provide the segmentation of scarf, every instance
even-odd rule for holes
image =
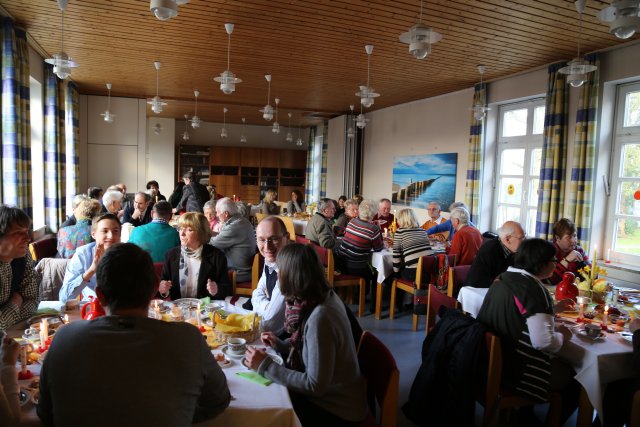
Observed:
[[[188,248],[182,245],[181,248],[179,263],[179,277],[181,294],[185,295],[185,289],[187,285],[187,279],[190,274],[186,258],[191,258],[196,260],[201,261],[203,246],[201,246],[197,249],[193,250]],[[195,272],[194,280],[197,284],[197,275],[199,272]]]
[[[312,312],[318,304],[314,302],[293,297],[285,299],[285,315],[284,328],[287,333],[291,334],[290,341],[290,352],[287,358],[286,364],[288,368],[301,372],[305,372],[305,367],[302,358],[302,350],[304,339],[304,330],[306,322]]]

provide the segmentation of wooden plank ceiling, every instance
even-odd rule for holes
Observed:
[[[309,125],[347,112],[353,103],[359,111],[358,86],[366,83],[367,69],[366,43],[375,45],[371,61],[371,85],[381,95],[370,110],[382,108],[472,87],[479,79],[476,64],[486,64],[485,80],[495,79],[558,61],[574,58],[577,48],[578,16],[572,0],[486,0],[424,0],[423,22],[443,35],[426,60],[419,61],[409,55],[407,47],[397,37],[419,21],[420,0],[262,0],[246,1],[224,0],[193,0],[179,7],[179,16],[168,21],[158,21],[149,10],[149,0],[70,0],[65,14],[64,49],[80,66],[71,73],[82,94],[106,95],[106,82],[113,83],[112,96],[150,98],[156,94],[154,61],[161,61],[160,96],[170,103],[159,116],[180,118],[194,112],[194,88],[201,92],[197,114],[205,121],[221,122],[223,105],[229,108],[227,122],[239,123],[244,116],[249,124],[266,124],[259,111],[267,102],[267,85],[263,74],[272,73],[271,106],[275,96],[281,98],[279,122],[286,127],[288,111],[293,114],[292,125]],[[2,5],[49,55],[61,50],[61,14],[55,0],[2,0]],[[610,2],[589,0],[584,14],[582,51],[589,52],[621,44],[595,16]],[[212,79],[225,70],[227,63],[227,39],[224,22],[236,24],[231,41],[231,69],[242,81],[232,95],[224,95]]]

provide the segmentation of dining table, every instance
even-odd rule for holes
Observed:
[[[232,399],[225,411],[214,418],[192,425],[200,427],[225,427],[249,425],[253,427],[301,427],[300,422],[294,411],[287,388],[274,382],[266,386],[246,379],[236,374],[249,371],[242,363],[242,357],[227,357],[228,363],[223,364],[222,370],[225,375]],[[36,406],[31,400],[22,406],[22,416],[20,426],[28,427],[43,426],[36,413]],[[62,315],[67,314],[70,322],[82,321],[79,308],[68,311],[64,311],[64,304],[57,301],[47,301],[40,304],[39,309],[59,309]],[[28,327],[23,320],[7,330],[8,337],[21,338],[23,331]],[[247,311],[226,301],[220,303],[225,311],[232,313],[247,314]],[[34,374],[35,378],[39,377],[41,364],[35,363],[28,366],[29,370]],[[19,380],[20,388],[28,388],[33,380]],[[221,353],[224,346],[211,350],[214,355]],[[256,341],[252,345],[262,345]]]

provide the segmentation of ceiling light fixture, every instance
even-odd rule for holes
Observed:
[[[623,39],[628,39],[636,33],[640,31],[640,0],[614,0],[611,5],[604,9],[598,14],[598,18],[602,21],[609,22],[610,32],[618,38]]]
[[[240,138],[240,142],[242,143],[246,143],[247,141],[247,139],[245,135],[245,117],[243,117],[242,120],[242,133]]]
[[[409,53],[417,59],[421,60],[426,58],[431,52],[431,45],[438,42],[442,39],[442,35],[434,31],[428,26],[422,23],[423,9],[423,1],[421,0],[420,3],[420,19],[418,23],[409,29],[409,31],[404,33],[399,36],[400,41],[409,45]]]
[[[230,23],[225,23],[225,29],[228,35],[227,69],[218,77],[214,77],[214,81],[219,82],[221,91],[225,94],[232,94],[235,90],[235,85],[242,82],[242,80],[236,77],[234,73],[230,69],[230,47],[231,35],[234,28],[234,24]]]
[[[275,98],[275,106],[276,104],[275,111],[275,120],[272,126],[272,132],[276,134],[280,134],[280,125],[278,122],[278,107],[280,100],[279,98]]]
[[[195,110],[194,115],[193,115],[191,120],[190,120],[192,128],[196,129],[200,127],[201,121],[201,119],[197,116],[198,98],[200,93],[198,90],[194,90],[195,102]]]
[[[357,116],[356,121],[356,126],[360,129],[361,129],[365,128],[368,121],[369,121],[364,115],[362,111],[363,108],[361,103],[361,111],[359,115]]]
[[[350,108],[351,112],[348,117],[347,119],[349,123],[349,127],[347,131],[347,137],[349,140],[353,139],[355,135],[355,131],[353,127],[354,117],[354,105],[350,105]]]
[[[268,74],[264,76],[268,83],[268,95],[267,104],[264,108],[260,110],[263,114],[263,118],[267,121],[271,121],[273,118],[273,108],[270,104],[270,94],[271,76],[272,75]]]
[[[107,109],[100,115],[103,116],[105,122],[109,124],[113,123],[116,115],[111,112],[110,109],[110,92],[112,87],[112,83],[106,83],[106,86],[108,90],[108,100]]]
[[[70,76],[71,72],[71,68],[75,68],[79,66],[64,52],[64,14],[69,0],[58,0],[57,2],[61,12],[61,49],[59,53],[55,53],[52,58],[45,59],[46,63],[53,65],[53,71],[59,78],[63,80]]]
[[[486,69],[484,65],[478,65],[477,68],[480,75],[480,84],[481,90],[483,90],[481,99],[476,102],[471,109],[473,111],[475,120],[481,121],[486,117],[486,113],[491,109],[486,106],[486,90],[483,85],[483,75]]]
[[[223,109],[223,127],[221,130],[221,135],[220,133],[221,138],[226,138],[228,135],[226,128],[226,114],[228,111],[228,110],[225,106]]]
[[[285,139],[287,143],[288,142],[292,142],[293,140],[293,136],[291,132],[291,120],[292,114],[290,111],[288,114],[288,131]]]
[[[159,72],[161,65],[160,61],[155,61],[154,64],[156,71],[156,96],[147,100],[147,103],[151,105],[151,109],[155,114],[159,114],[163,111],[163,107],[168,103],[159,97]]]
[[[576,9],[579,14],[579,27],[578,48],[577,57],[570,61],[566,66],[559,69],[558,72],[567,76],[567,82],[573,87],[581,87],[587,79],[586,74],[595,71],[597,67],[584,60],[580,53],[582,34],[582,15],[586,4],[586,0],[576,0],[575,5]]]
[[[153,127],[153,131],[155,135],[160,135],[163,129],[161,124],[159,123],[155,123],[155,124]]]
[[[367,54],[367,82],[366,86],[359,86],[360,90],[356,95],[361,98],[361,104],[366,108],[370,108],[374,103],[374,98],[380,96],[373,88],[369,86],[370,78],[370,58],[373,51],[374,45],[366,45],[365,50]]]
[[[162,21],[165,21],[175,17],[178,15],[178,5],[183,5],[189,2],[189,0],[150,0],[150,10],[152,11],[156,18]]]
[[[187,114],[184,115],[185,121],[185,129],[182,135],[182,139],[187,142],[190,138],[190,136],[188,132],[188,122],[189,122]]]
[[[299,133],[296,143],[297,146],[302,146],[303,144],[303,143],[300,132],[301,132],[301,130],[300,126],[298,127]]]

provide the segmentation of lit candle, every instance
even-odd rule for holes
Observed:
[[[155,198],[155,202],[158,203],[158,197],[156,194]]]
[[[42,320],[40,326],[40,335],[41,345],[44,346],[48,338],[48,322],[46,318]]]
[[[387,238],[388,236],[388,229],[385,228],[384,231],[384,238]]]
[[[607,252],[605,263],[611,263],[610,255],[611,251],[611,248],[609,248],[608,247]]]
[[[235,202],[236,198],[236,196],[234,193],[233,195],[233,199]]]
[[[584,303],[580,303],[579,315],[578,315],[577,319],[577,323],[581,323],[584,322]]]
[[[65,314],[64,319],[64,324],[68,324],[69,323],[69,319],[68,314]]]
[[[202,327],[201,320],[200,311],[201,313],[201,302],[198,302],[196,315],[197,319],[197,324],[198,328],[200,328]]]
[[[605,305],[603,316],[603,320],[601,326],[602,329],[604,330],[608,330],[608,316],[609,306],[607,305]]]

